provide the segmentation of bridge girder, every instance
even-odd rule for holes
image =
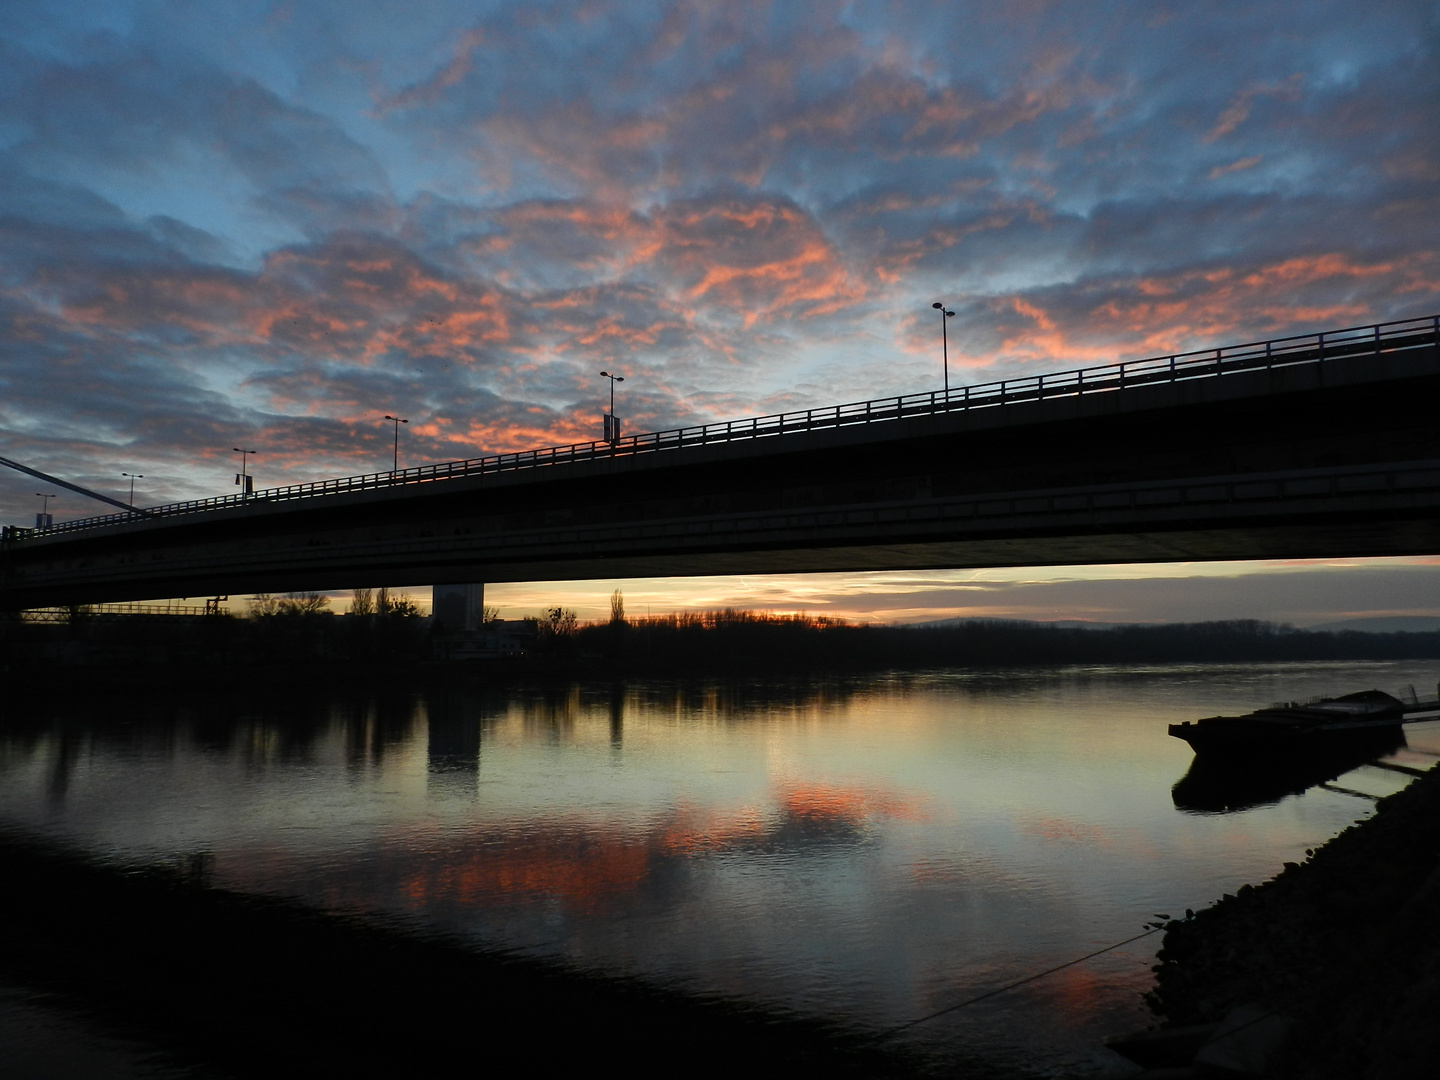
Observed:
[[[7,545],[0,557],[0,603],[11,608],[205,594],[430,584],[439,581],[497,581],[1424,554],[1440,554],[1440,430],[1425,417],[1440,391],[1440,363],[1434,343],[1402,352],[1100,394],[1082,395],[765,439],[582,462],[275,504],[263,501],[187,517],[122,522],[71,536],[39,537]]]

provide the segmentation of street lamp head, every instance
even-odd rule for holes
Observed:
[[[386,413],[384,419],[398,423],[408,423],[408,419],[401,418],[387,414]]]
[[[945,310],[943,314],[947,317],[953,317],[956,313],[952,310]]]
[[[936,302],[931,305],[935,309],[943,309],[943,304],[939,302]]]

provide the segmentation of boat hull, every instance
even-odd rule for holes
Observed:
[[[1353,746],[1394,738],[1403,728],[1406,706],[1399,700],[1375,689],[1337,698],[1275,706],[1242,716],[1219,716],[1169,726],[1167,733],[1188,743],[1197,754],[1219,754],[1318,753],[1330,748]]]
[[[1188,743],[1197,754],[1243,754],[1252,753],[1321,754],[1331,749],[1361,747],[1394,741],[1403,731],[1401,718],[1381,719],[1345,724],[1303,726],[1255,721],[1247,717],[1217,717],[1193,723],[1173,724],[1168,727],[1169,734]]]

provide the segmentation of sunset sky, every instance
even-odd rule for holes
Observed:
[[[141,505],[231,492],[237,446],[253,447],[259,487],[389,468],[392,412],[403,417],[402,466],[597,438],[608,370],[626,375],[616,404],[631,432],[937,388],[942,374],[934,300],[949,302],[951,377],[964,383],[1440,311],[1440,16],[1434,2],[790,2],[158,2],[4,2],[0,40],[0,455],[123,498],[132,471]],[[653,610],[733,604],[881,619],[939,618],[961,613],[1111,620],[1250,616],[1311,623],[1358,614],[1440,614],[1436,569],[1422,560],[1289,566],[1107,568],[494,587],[505,615],[560,601],[596,618],[615,584]],[[0,521],[31,523],[43,485],[1,470]],[[58,521],[105,511],[67,492],[51,504]]]

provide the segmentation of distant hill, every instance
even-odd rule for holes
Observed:
[[[1399,632],[1426,633],[1440,631],[1440,617],[1432,616],[1380,616],[1358,618],[1324,623],[1305,628],[1314,631],[1356,631],[1368,633],[1395,633]]]
[[[952,619],[914,625],[856,625],[728,610],[665,620],[647,620],[612,628],[609,624],[580,628],[572,642],[556,642],[557,650],[586,651],[604,660],[608,670],[691,670],[710,668],[806,670],[1086,664],[1122,664],[1393,659],[1440,659],[1440,631],[1411,633],[1314,631],[1246,619],[1188,624],[1126,624],[1111,626],[1073,620],[1050,622],[996,619]]]
[[[1019,628],[1054,629],[1075,629],[1105,631],[1141,626],[1164,626],[1181,624],[1155,623],[1125,623],[1078,620],[1059,620],[1049,621],[987,617],[953,617],[947,619],[899,624],[905,628],[939,629],[975,625],[1009,626]],[[1297,628],[1312,632],[1328,632],[1351,631],[1366,633],[1431,633],[1440,631],[1440,616],[1376,616],[1333,621]]]
[[[1028,628],[1051,629],[1111,630],[1123,627],[1148,624],[1101,622],[1082,620],[1061,620],[1049,621],[986,617],[954,617],[946,619],[895,624],[898,628],[911,629],[933,629],[957,627],[969,625],[988,625]]]

